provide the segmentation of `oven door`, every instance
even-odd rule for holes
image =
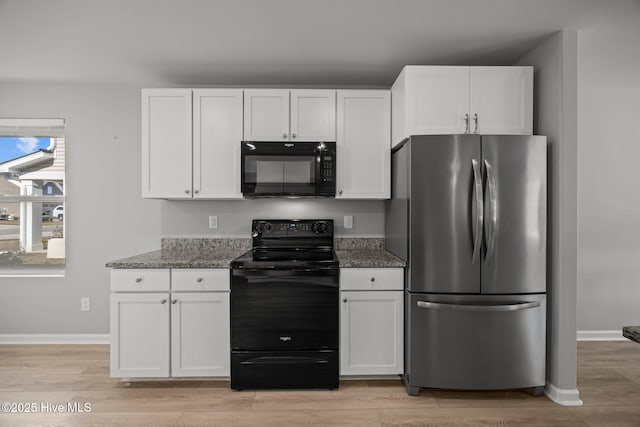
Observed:
[[[264,350],[337,350],[339,343],[339,278],[338,269],[293,270],[232,269],[231,292],[231,351]]]

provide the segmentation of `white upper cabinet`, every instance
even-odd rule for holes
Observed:
[[[533,67],[470,67],[470,86],[469,109],[471,121],[471,133],[492,134],[532,134],[533,126]]]
[[[251,141],[335,141],[335,90],[302,90],[254,89],[244,91],[244,140]]]
[[[392,87],[393,109],[392,126],[393,130],[392,145],[395,146],[410,135],[475,133],[490,134],[532,134],[533,102],[533,67],[479,67],[457,66],[405,66]]]
[[[226,199],[242,198],[240,187],[240,153],[243,128],[243,91],[236,89],[198,89],[193,91],[193,198]]]
[[[291,90],[291,111],[290,115],[291,121],[290,128],[292,141],[336,141],[336,92],[333,90]]]
[[[142,89],[142,196],[149,198],[184,199],[200,198],[217,199],[228,199],[243,198],[240,189],[240,146],[243,128],[243,91],[239,89]]]
[[[142,196],[150,198],[172,198],[179,199],[192,197],[192,91],[188,89],[143,89],[142,94]]]
[[[248,141],[289,141],[289,90],[267,89],[256,89],[254,90],[245,90],[244,117],[244,139]]]
[[[391,124],[391,93],[387,90],[338,90],[337,95],[337,175],[336,198],[347,199],[385,199],[390,197],[390,146]]]

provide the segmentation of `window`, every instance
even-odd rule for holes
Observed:
[[[64,121],[60,119],[0,119],[0,275],[63,275],[66,262],[65,253],[65,218],[64,214],[65,190],[65,152]]]

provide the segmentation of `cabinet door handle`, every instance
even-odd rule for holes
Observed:
[[[171,304],[176,304],[178,300],[177,299],[173,299],[171,302]]]
[[[475,113],[473,118],[475,123],[474,135],[478,133],[478,115],[479,114]]]
[[[347,298],[344,298],[343,301],[343,303],[346,303],[348,301]]]
[[[338,194],[341,195],[343,194],[343,191],[341,190],[339,190]]]
[[[296,133],[293,133],[292,136],[292,138],[296,138]]]
[[[184,190],[185,194],[189,194],[190,192],[190,190],[186,189]]]
[[[286,139],[287,137],[287,133],[283,133],[283,138]]]
[[[162,304],[165,304],[167,301],[167,299],[163,299],[159,302]]]
[[[371,277],[370,281],[373,282],[375,282],[375,277]]]
[[[137,283],[143,282],[142,281],[143,279],[139,277],[140,278],[136,278],[135,281]]]
[[[200,277],[195,280],[199,283],[201,283],[203,280],[204,279]]]
[[[195,194],[199,194],[199,190],[195,190],[194,192]]]
[[[465,114],[464,116],[465,124],[465,130],[464,132],[465,134],[469,134],[469,114]]]

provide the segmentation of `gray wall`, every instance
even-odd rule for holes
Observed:
[[[384,201],[352,201],[325,199],[257,199],[253,200],[223,201],[162,201],[162,236],[184,235],[188,236],[249,237],[251,220],[255,218],[279,218],[292,219],[309,218],[325,218],[334,220],[336,234],[342,236],[384,236]],[[208,229],[208,218],[211,214],[218,216],[218,229]],[[344,230],[344,215],[353,215],[353,228]]]
[[[576,91],[577,61],[577,32],[565,31],[551,37],[521,60],[521,64],[535,66],[535,133],[548,135],[549,196],[548,259],[547,281],[548,297],[548,326],[547,343],[548,347],[547,380],[560,389],[572,390],[576,388],[576,261],[577,254],[576,225],[577,200],[576,121],[577,95]]]
[[[578,229],[578,330],[614,330],[620,332],[622,325],[640,325],[640,169],[638,165],[640,156],[640,2],[629,0],[589,27],[579,32],[579,71],[578,75],[579,95],[578,198],[579,202]]]
[[[328,217],[339,221],[338,235],[384,235],[384,204],[380,201],[291,200],[217,201],[180,202],[141,199],[140,194],[140,87],[54,84],[0,84],[0,118],[65,118],[67,125],[67,177],[66,184],[67,198],[66,213],[67,273],[65,278],[24,278],[0,277],[0,334],[59,333],[64,334],[83,333],[100,334],[109,332],[109,272],[103,265],[110,260],[158,249],[162,235],[195,235],[248,236],[248,221],[254,217]],[[80,312],[80,299],[83,295],[91,298],[93,308],[88,312]],[[354,228],[348,231],[341,228],[343,215],[354,215]],[[220,229],[208,230],[208,215],[218,215]]]

